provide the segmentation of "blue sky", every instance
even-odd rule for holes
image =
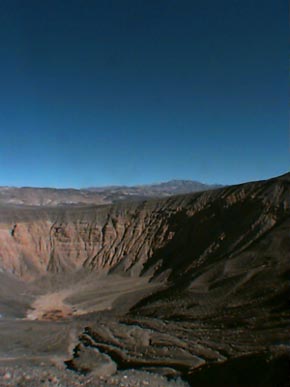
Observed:
[[[288,112],[288,3],[283,0],[98,0],[49,0],[37,1],[5,0],[0,2],[0,185],[29,186],[78,187],[118,184],[130,185],[162,181],[179,178],[226,184],[262,179],[285,173],[289,167]]]

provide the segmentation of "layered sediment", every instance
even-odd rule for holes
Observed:
[[[53,273],[87,268],[99,272],[118,271],[138,276],[149,270],[152,275],[163,274],[167,270],[171,272],[171,280],[195,269],[213,256],[237,254],[249,246],[257,239],[281,223],[289,213],[289,195],[287,178],[260,182],[200,193],[173,197],[168,199],[129,203],[123,203],[107,206],[53,209],[47,208],[36,208],[10,207],[0,208],[0,268],[15,274],[18,278],[31,279],[49,272]]]
[[[67,359],[65,363],[79,370],[92,349],[112,360],[118,369],[130,368],[162,372],[167,375],[181,375],[191,383],[199,379],[194,370],[201,369],[210,374],[218,364],[236,367],[232,360],[246,357],[264,360],[288,356],[290,345],[288,331],[290,324],[289,302],[290,244],[289,232],[290,226],[290,179],[288,174],[278,178],[169,198],[99,206],[54,208],[4,207],[0,209],[0,266],[3,273],[32,286],[48,278],[82,274],[84,279],[75,281],[69,288],[61,289],[63,298],[59,298],[59,306],[55,310],[69,311],[65,317],[78,316],[101,309],[85,302],[85,297],[92,299],[101,293],[95,285],[100,281],[120,281],[123,299],[135,287],[141,294],[125,309],[114,314],[114,308],[121,300],[116,296],[108,309],[105,292],[102,297],[107,313],[98,313],[83,327],[79,326],[78,355]],[[77,299],[72,290],[78,282],[86,295]],[[32,316],[63,317],[60,311],[53,314],[38,313],[32,309]],[[41,293],[42,301],[50,296]],[[33,302],[37,310],[39,299]]]

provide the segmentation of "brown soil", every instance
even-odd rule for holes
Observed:
[[[119,378],[125,372],[150,372],[154,386],[154,375],[158,374],[160,385],[177,385],[182,382],[170,382],[162,377],[175,378],[181,376],[190,385],[201,379],[206,384],[210,375],[214,375],[215,385],[249,386],[250,381],[255,379],[255,386],[273,386],[278,379],[281,386],[288,381],[279,379],[283,375],[290,347],[289,335],[290,317],[289,308],[290,238],[290,201],[289,174],[276,179],[225,188],[219,190],[146,202],[124,203],[113,206],[51,209],[5,208],[1,210],[0,237],[0,366],[9,373],[10,367],[18,369],[16,377],[2,374],[3,385],[11,385],[29,369],[32,374],[41,370],[41,364],[63,375],[63,380],[58,379],[54,385],[112,385],[128,382]],[[142,379],[133,378],[127,386],[142,385]],[[246,377],[256,371],[254,364],[259,370],[252,379]],[[228,378],[222,379],[223,370],[227,370]],[[22,385],[32,385],[29,380],[23,380]],[[99,377],[107,378],[109,384]],[[273,364],[268,369],[264,364]]]

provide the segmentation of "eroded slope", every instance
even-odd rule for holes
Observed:
[[[0,209],[1,220],[0,229],[0,267],[24,279],[35,278],[47,272],[58,272],[86,268],[97,271],[111,271],[130,272],[133,276],[148,271],[162,274],[169,269],[175,279],[179,275],[183,278],[186,273],[190,273],[211,257],[236,254],[279,223],[287,216],[289,209],[288,179],[286,177],[265,182],[251,183],[218,190],[146,202],[122,203],[117,205],[97,207],[52,209],[6,207]]]
[[[0,265],[3,271],[29,282],[30,289],[49,278],[83,274],[90,284],[79,298],[70,293],[64,280],[62,291],[67,291],[62,299],[72,306],[98,297],[97,283],[101,279],[130,278],[132,288],[142,283],[139,295],[131,306],[117,312],[98,313],[77,326],[80,333],[74,356],[67,359],[67,365],[81,372],[87,372],[98,364],[87,366],[88,352],[94,349],[110,357],[119,369],[148,369],[173,375],[179,373],[193,385],[200,378],[206,383],[207,375],[214,374],[216,366],[220,364],[238,373],[237,364],[243,364],[254,372],[255,364],[260,364],[263,371],[265,362],[288,357],[290,347],[289,336],[290,317],[289,310],[290,239],[289,234],[289,174],[279,178],[199,193],[146,202],[124,203],[100,207],[49,209],[2,208],[0,231]],[[256,380],[255,385],[270,385],[276,376],[274,372],[260,383]],[[246,372],[241,378],[241,385],[249,385]],[[204,373],[197,375],[195,369],[202,369]],[[122,303],[116,298],[115,305]],[[87,308],[88,312],[99,310]],[[123,301],[128,296],[123,292]],[[237,363],[233,359],[244,359]]]

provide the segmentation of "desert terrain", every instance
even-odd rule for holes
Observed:
[[[61,189],[49,188],[19,187],[0,187],[0,205],[6,204],[11,205],[43,206],[56,207],[67,205],[81,205],[96,204],[101,205],[123,201],[142,200],[154,198],[168,197],[174,195],[201,191],[218,188],[222,186],[215,184],[211,185],[191,180],[173,180],[166,182],[153,184],[133,186],[119,186],[91,187],[79,189]]]
[[[118,201],[112,204],[61,205],[53,206],[1,202],[0,213],[0,386],[13,386],[169,386],[280,387],[289,385],[290,353],[290,285],[290,173],[273,179],[160,198]]]

